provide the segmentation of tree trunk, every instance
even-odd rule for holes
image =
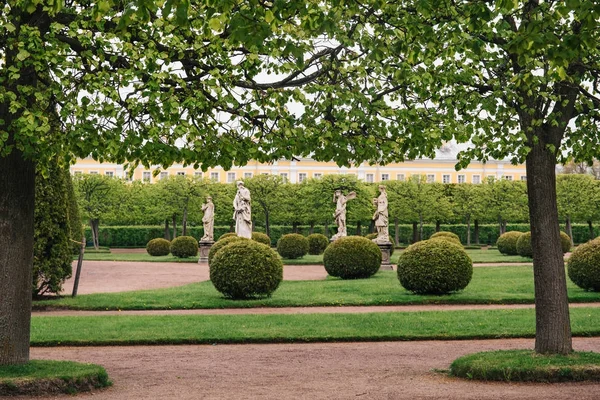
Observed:
[[[418,224],[417,222],[413,222],[412,226],[413,234],[412,243],[414,243],[418,242]]]
[[[423,240],[423,217],[421,213],[419,216],[419,238],[418,236],[419,241]]]
[[[504,221],[503,221],[501,217],[498,217],[499,230],[499,234],[501,235],[505,233],[506,226]]]
[[[399,222],[397,216],[394,220],[395,236],[395,245],[398,246],[400,245],[399,236]]]
[[[167,219],[165,219],[164,224],[165,222],[164,229],[164,239],[169,240],[170,242],[171,238],[169,230],[169,220]]]
[[[440,232],[441,228],[441,222],[438,220],[436,220],[436,223],[435,232]]]
[[[93,246],[97,251],[99,248],[99,220],[97,219],[90,219],[89,221],[91,230]]]
[[[474,237],[475,243],[479,245],[480,243],[479,227],[479,223],[478,219],[475,219],[474,222]]]
[[[531,226],[535,295],[536,328],[535,351],[539,353],[560,354],[569,354],[572,350],[572,342],[566,280],[564,263],[560,240],[556,195],[556,178],[555,174],[556,160],[553,154],[547,149],[543,143],[538,143],[533,146],[526,159],[527,185]]]
[[[23,364],[29,362],[30,323],[32,292],[32,277],[34,221],[35,169],[33,162],[24,160],[21,152],[14,147],[9,157],[0,157],[0,186],[1,190],[0,201],[0,268],[0,326],[0,365],[10,365]],[[13,144],[10,135],[7,144]]]
[[[471,224],[470,217],[467,217],[466,221],[467,225],[467,246],[470,246],[471,244],[471,235],[470,228]]]
[[[309,233],[309,235],[314,234],[314,224],[315,226],[314,222],[310,222]]]
[[[369,233],[374,233],[376,230],[375,225],[375,221],[373,220],[371,220],[369,226]]]
[[[325,223],[324,228],[325,232],[324,232],[326,237],[329,239],[330,238],[329,229],[328,223]]]
[[[187,236],[187,217],[188,211],[187,206],[185,206],[183,211],[182,228],[182,234],[183,236]]]
[[[298,222],[293,222],[292,225],[292,233],[293,233],[297,234],[298,232]]]
[[[574,244],[572,230],[572,225],[570,216],[567,216],[566,221],[566,232],[569,237],[570,237],[571,241],[571,245],[573,246]]]
[[[173,233],[172,237],[174,240],[177,236],[177,228],[176,219],[176,215],[173,215],[172,217]]]
[[[361,222],[360,219],[357,223],[356,231],[356,235],[359,236],[361,236]]]
[[[266,235],[270,237],[270,218],[269,211],[267,210],[265,210],[265,229]]]
[[[595,238],[594,230],[593,225],[591,220],[588,220],[587,223],[588,223],[589,235],[589,240],[591,240]]]

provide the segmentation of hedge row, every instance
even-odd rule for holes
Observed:
[[[99,226],[99,242],[101,246],[116,247],[144,247],[151,239],[164,237],[164,227],[160,226]],[[499,227],[495,224],[479,225],[479,238],[481,244],[495,244],[499,236]],[[584,224],[574,224],[572,228],[574,243],[583,243],[590,240],[588,226]],[[294,232],[292,226],[271,226],[271,245],[275,245],[281,236]],[[459,236],[462,243],[466,245],[466,225],[449,225],[441,225],[441,230],[453,232]],[[412,225],[399,225],[399,235],[400,243],[407,244],[412,243]],[[526,232],[530,230],[529,224],[509,224],[506,231],[517,231]],[[315,226],[312,233],[320,233],[330,237],[336,232],[336,227],[330,224],[328,236],[325,232],[325,226]],[[203,227],[188,227],[187,235],[199,238],[203,236]],[[428,239],[435,231],[435,225],[423,225],[423,238]],[[229,226],[214,226],[215,240],[223,234],[229,232]],[[307,237],[310,233],[310,226],[297,226],[297,232]],[[85,234],[88,244],[91,244],[91,230],[86,227]],[[348,234],[353,236],[356,232],[356,227],[348,225]],[[389,227],[390,238],[394,238],[395,229],[393,225]],[[471,244],[475,243],[474,229],[471,225]],[[368,228],[363,225],[360,232],[364,235],[368,234]],[[600,226],[594,228],[596,237],[600,235]],[[264,232],[260,227],[256,227],[255,231]],[[180,230],[178,236],[183,234]]]

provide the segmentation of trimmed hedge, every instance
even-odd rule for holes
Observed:
[[[114,247],[132,247],[143,248],[151,239],[164,237],[164,226],[101,226],[99,228],[99,240],[101,246]],[[479,228],[480,244],[494,245],[499,237],[499,229],[497,224],[480,224]],[[572,227],[574,243],[584,243],[590,240],[588,226],[584,224],[574,224]],[[466,225],[458,224],[443,224],[440,229],[458,234],[462,243],[466,243]],[[271,242],[276,243],[283,235],[294,232],[292,226],[271,226]],[[404,243],[412,243],[412,225],[402,223],[399,227],[399,242]],[[525,232],[530,230],[529,224],[507,224],[507,230]],[[313,233],[325,234],[329,238],[335,233],[336,228],[333,223],[329,228],[329,234],[327,235],[323,226],[314,226]],[[203,237],[203,229],[199,226],[188,226],[188,236]],[[230,226],[215,226],[214,231],[215,239],[229,232]],[[423,230],[424,237],[428,237],[435,233],[435,225],[424,225]],[[310,226],[297,226],[297,232],[306,236],[310,234]],[[91,233],[90,228],[86,226],[85,233],[87,242],[91,244]],[[395,226],[391,224],[389,228],[390,240],[394,239]],[[356,233],[356,227],[348,224],[348,234]],[[600,223],[594,230],[594,237],[600,236]],[[471,223],[471,234],[472,244],[475,244],[474,235],[474,227]],[[254,226],[254,230],[264,232],[260,226]],[[179,235],[181,235],[181,229],[178,229]]]
[[[147,245],[146,244],[146,249],[149,255],[154,256],[164,256],[170,253],[171,242],[165,239],[161,238],[157,238],[149,241]]]
[[[222,234],[218,239],[217,241],[223,239],[225,239],[229,237],[237,237],[237,234],[234,232],[229,232]]]
[[[295,259],[300,258],[307,254],[309,250],[309,243],[306,237],[299,234],[287,234],[280,238],[277,244],[277,251],[282,258],[289,259]]]
[[[194,237],[188,236],[180,236],[172,240],[170,250],[172,255],[179,258],[186,258],[190,257],[197,256],[198,252],[198,241]]]
[[[584,244],[579,245],[572,253],[567,262],[568,274],[569,278],[578,286],[584,290],[597,292],[600,291],[600,239],[596,239]]]
[[[276,252],[267,245],[251,240],[240,238],[228,244],[215,253],[210,264],[210,279],[217,290],[227,297],[234,299],[241,299],[263,297],[269,297],[276,290],[283,278],[283,264]]]
[[[473,270],[472,261],[462,246],[448,240],[433,239],[419,242],[408,247],[398,258],[397,275],[402,286],[409,291],[419,294],[447,294],[464,289],[469,283],[472,277]]]
[[[531,232],[526,232],[520,236],[517,240],[516,245],[517,253],[522,256],[531,258],[533,257],[532,252],[531,236]]]
[[[561,231],[560,234],[561,245],[563,254],[568,253],[571,249],[571,239],[567,233]]]
[[[382,255],[378,245],[371,240],[360,236],[348,236],[337,239],[327,247],[323,255],[323,261],[325,269],[329,275],[346,279],[356,279],[367,278],[375,274],[379,269],[381,265]]]
[[[252,232],[252,240],[253,240],[266,245],[270,247],[271,245],[271,241],[269,237],[269,236],[264,233],[260,232]]]
[[[329,244],[329,239],[325,235],[319,234],[312,234],[307,237],[309,247],[308,254],[313,255],[319,255],[323,253]]]
[[[444,231],[440,231],[435,233],[430,236],[430,239],[446,239],[451,240],[457,243],[458,244],[462,244],[459,236],[456,234],[452,232]]]
[[[208,261],[209,267],[215,254],[222,248],[231,243],[241,240],[249,240],[246,238],[240,237],[234,234],[235,235],[231,235],[221,238],[212,245],[209,251],[208,257]]]
[[[496,243],[498,249],[502,254],[511,255],[518,255],[517,248],[517,242],[523,233],[516,231],[511,231],[505,233],[499,237]]]

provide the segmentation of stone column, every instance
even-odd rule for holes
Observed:
[[[199,241],[199,258],[198,263],[207,263],[208,261],[208,256],[210,249],[215,242],[213,241]]]
[[[391,250],[393,245],[390,241],[386,243],[377,243],[382,253],[382,258],[380,270],[393,270],[393,266],[391,263]]]

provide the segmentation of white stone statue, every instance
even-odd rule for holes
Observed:
[[[233,218],[236,222],[235,229],[236,234],[240,237],[251,239],[252,234],[251,205],[250,192],[244,185],[242,181],[238,181],[237,184],[238,190],[233,202],[234,211]]]
[[[388,214],[388,203],[386,189],[385,185],[380,185],[379,188],[380,194],[378,197],[373,199],[373,203],[376,208],[373,218],[377,232],[377,238],[373,239],[374,242],[380,244],[385,244],[390,243],[388,228],[389,223]]]
[[[212,197],[207,195],[206,203],[202,204],[202,210],[204,213],[202,220],[204,229],[204,234],[200,241],[214,241],[214,205],[212,202]]]
[[[336,202],[336,209],[333,215],[336,222],[338,229],[338,233],[332,236],[331,240],[335,240],[341,237],[347,236],[346,217],[346,202],[355,198],[356,198],[356,194],[354,191],[345,196],[342,194],[341,190],[337,189],[334,194],[333,201]]]

